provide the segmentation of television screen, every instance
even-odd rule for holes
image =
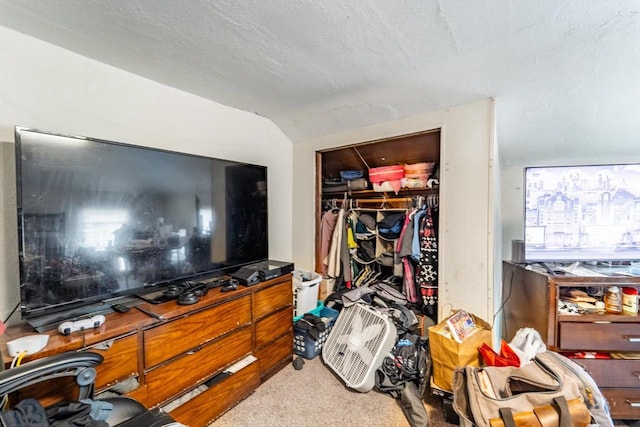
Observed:
[[[612,164],[608,165],[536,167],[525,167],[525,258],[527,262],[547,261],[564,262],[587,261],[631,261],[640,259],[640,164]]]
[[[16,156],[21,306],[23,318],[32,318],[123,295],[142,292],[173,281],[234,271],[243,265],[268,259],[267,200],[267,168],[262,166],[142,147],[92,138],[57,135],[16,126]]]

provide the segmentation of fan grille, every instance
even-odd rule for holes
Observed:
[[[393,347],[396,337],[395,327],[391,321],[370,307],[357,304],[342,310],[322,350],[323,359],[346,383],[350,387],[360,391],[368,391],[373,387],[375,380],[375,372],[381,364],[384,357]]]

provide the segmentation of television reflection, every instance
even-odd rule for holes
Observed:
[[[146,287],[208,273],[221,272],[245,264],[268,258],[266,167],[122,144],[102,140],[55,135],[31,130],[16,130],[22,307],[23,316],[27,317],[71,304],[103,299],[110,296],[136,292]]]

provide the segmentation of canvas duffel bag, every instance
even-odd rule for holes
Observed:
[[[455,368],[453,385],[454,409],[461,419],[461,425],[475,425],[479,427],[490,427],[490,420],[501,416],[500,412],[501,408],[509,408],[514,413],[530,411],[537,407],[549,404],[555,398],[561,396],[568,401],[578,398],[585,404],[593,419],[593,423],[603,427],[614,427],[607,402],[596,384],[586,371],[570,359],[550,350],[538,354],[528,363],[521,367],[478,367],[468,366]]]

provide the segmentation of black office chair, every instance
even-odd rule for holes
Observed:
[[[89,399],[94,400],[94,384],[96,376],[96,371],[95,367],[103,362],[103,355],[87,351],[81,352],[67,352],[35,360],[18,367],[0,372],[0,397],[41,382],[63,377],[74,377],[79,389],[77,400]],[[157,410],[149,411],[141,404],[135,400],[127,397],[112,397],[100,400],[111,403],[113,407],[106,421],[109,427],[150,426],[158,427],[168,425],[174,422],[171,417]]]

